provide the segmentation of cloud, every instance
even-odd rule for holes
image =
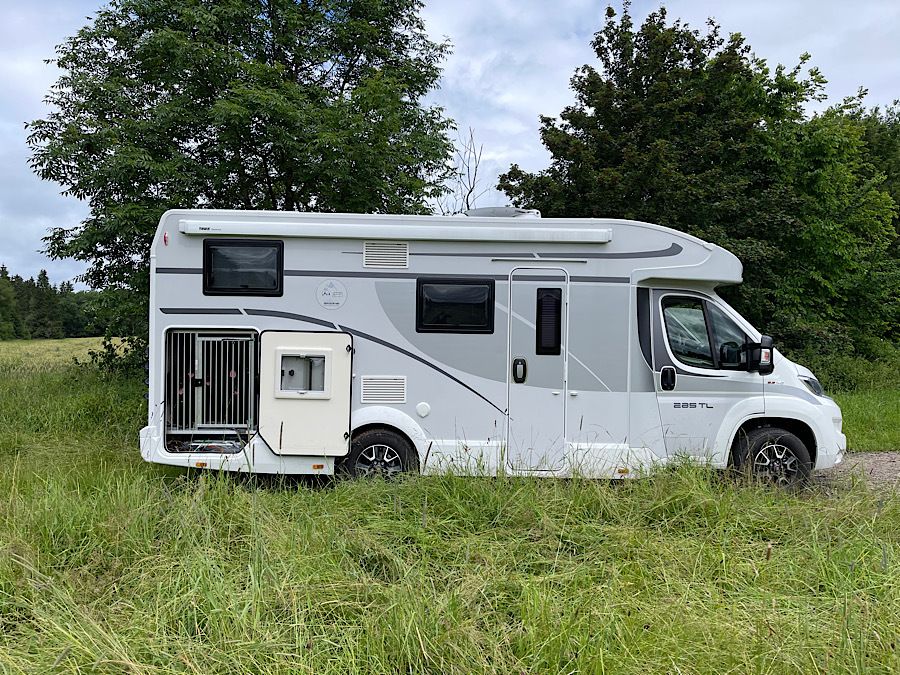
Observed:
[[[498,175],[514,162],[531,171],[547,167],[550,158],[539,140],[539,115],[555,117],[575,99],[568,84],[577,67],[597,63],[589,42],[603,24],[606,4],[585,0],[561,0],[551,3],[539,0],[429,0],[423,13],[432,38],[451,37],[455,50],[446,63],[441,89],[431,99],[444,107],[461,129],[474,128],[477,141],[484,144],[484,185],[495,184]],[[895,85],[900,79],[900,45],[895,28],[900,24],[900,3],[890,0],[851,4],[813,0],[787,3],[782,0],[759,0],[755,2],[698,2],[694,0],[674,0],[665,3],[670,21],[680,18],[703,32],[710,15],[720,23],[723,35],[740,31],[757,54],[773,67],[780,62],[792,68],[804,52],[812,53],[811,65],[818,66],[829,81],[826,91],[829,105],[857,92],[860,86],[869,87],[868,105],[887,105],[900,95]],[[637,0],[630,9],[637,25],[661,4]],[[493,192],[478,202],[485,206],[507,203],[504,195]],[[621,14],[621,4],[615,1],[614,8]]]
[[[41,268],[47,269],[54,283],[74,278],[84,270],[84,264],[71,260],[51,261],[40,251],[43,247],[42,239],[51,227],[77,225],[87,214],[87,207],[76,199],[60,196],[61,186],[41,181],[28,166],[29,152],[25,142],[26,134],[25,123],[47,113],[43,98],[60,73],[57,68],[43,61],[54,56],[54,47],[85,23],[85,16],[96,7],[95,3],[50,0],[39,3],[10,3],[3,8],[0,24],[0,79],[4,84],[4,95],[0,104],[0,264],[6,264],[12,274],[34,277]]]
[[[757,0],[753,2],[718,2],[710,6],[690,0],[673,0],[665,4],[670,17],[681,17],[697,28],[703,28],[707,17],[712,15],[721,26],[723,34],[738,32],[742,34],[758,56],[767,60],[770,66],[781,63],[788,67],[796,65],[801,54],[808,52],[812,56],[810,65],[819,67],[828,82],[826,89],[829,104],[837,103],[847,96],[854,95],[861,86],[869,89],[868,105],[888,105],[900,95],[896,85],[900,78],[900,4],[893,0],[872,0],[862,3],[847,3],[834,0],[787,2],[780,0]],[[642,19],[655,5],[642,2],[640,15],[636,6],[633,12]]]

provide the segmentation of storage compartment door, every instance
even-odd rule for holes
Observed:
[[[349,449],[349,431],[352,366],[352,337],[345,333],[328,333],[265,331],[260,339],[259,433],[275,453],[284,455],[345,456]]]

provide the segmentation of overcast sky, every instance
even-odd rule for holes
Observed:
[[[445,65],[441,89],[431,96],[464,130],[471,126],[483,147],[484,187],[490,187],[512,162],[534,171],[547,166],[549,159],[538,138],[538,115],[555,115],[573,99],[567,83],[577,66],[595,62],[588,42],[602,24],[605,2],[582,0],[427,0],[424,15],[433,38],[449,37],[455,48]],[[83,267],[74,261],[51,261],[38,251],[49,226],[74,226],[87,214],[86,206],[61,194],[59,185],[40,181],[28,167],[24,123],[46,113],[41,99],[59,73],[42,61],[53,55],[53,47],[79,28],[100,3],[86,0],[0,0],[0,261],[14,273],[30,276],[47,267],[54,283],[75,277]],[[896,0],[862,0],[852,3],[822,0],[723,0],[719,1],[675,0],[666,3],[670,18],[679,17],[701,29],[710,15],[720,23],[724,33],[741,31],[759,57],[792,67],[806,50],[829,81],[827,92],[832,103],[855,93],[861,85],[869,90],[868,104],[885,106],[900,97],[900,3]],[[637,24],[660,3],[636,0],[631,8]],[[500,193],[488,193],[478,203],[485,206],[505,203]]]

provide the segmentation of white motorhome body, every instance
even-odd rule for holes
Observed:
[[[817,469],[839,463],[845,448],[839,408],[821,392],[811,374],[775,352],[773,373],[748,372],[749,349],[763,337],[716,294],[716,287],[741,282],[742,264],[729,251],[669,228],[627,220],[366,215],[200,210],[175,210],[163,215],[151,249],[148,424],[141,432],[141,453],[148,462],[261,473],[331,474],[363,433],[379,429],[407,442],[414,453],[409,468],[466,472],[624,477],[684,455],[727,467],[736,440],[761,428],[777,428],[801,439]],[[535,215],[509,208],[501,214]]]

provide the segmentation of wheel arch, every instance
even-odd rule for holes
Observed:
[[[782,429],[797,436],[806,446],[813,468],[816,464],[817,452],[817,443],[815,433],[811,425],[804,421],[796,418],[786,417],[762,416],[745,420],[736,430],[729,445],[728,462],[729,467],[734,464],[735,452],[741,437],[761,428],[769,427]]]
[[[351,440],[362,432],[374,429],[383,429],[396,433],[408,441],[417,453],[420,466],[427,448],[427,442],[425,434],[421,427],[407,414],[399,410],[385,406],[369,406],[354,411],[351,417]]]
[[[401,428],[387,424],[374,422],[366,424],[354,429],[351,434],[351,440],[366,432],[374,430],[381,430],[393,432],[400,436],[405,440],[415,449],[417,446],[409,436]]]

